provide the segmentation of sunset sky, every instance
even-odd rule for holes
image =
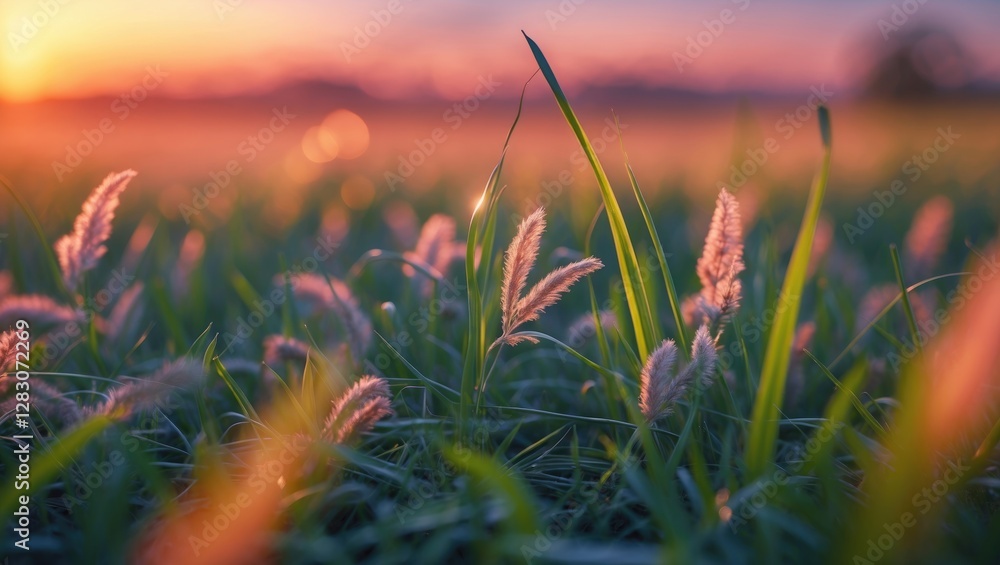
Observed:
[[[641,84],[717,91],[797,89],[824,82],[842,88],[855,84],[863,69],[858,68],[859,52],[883,44],[878,20],[892,21],[893,2],[838,1],[810,2],[748,0],[603,2],[595,0],[464,2],[441,0],[386,0],[339,2],[300,0],[171,0],[167,2],[137,2],[133,0],[4,0],[0,6],[0,29],[5,33],[0,52],[0,98],[14,101],[116,94],[138,85],[150,65],[168,74],[159,94],[187,97],[265,90],[290,80],[319,78],[358,86],[376,97],[399,98],[426,95],[454,98],[468,95],[482,75],[521,83],[535,68],[518,30],[523,29],[544,47],[570,88],[586,84]],[[977,62],[975,79],[1000,83],[1000,41],[994,29],[1000,18],[1000,2],[965,0],[947,2],[928,0],[900,28],[899,34],[929,21],[949,26]],[[687,55],[688,38],[708,37],[705,22],[719,19],[729,9],[729,21],[680,72],[674,54]]]

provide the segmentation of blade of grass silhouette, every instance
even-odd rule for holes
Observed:
[[[610,224],[626,297],[633,323],[640,360],[644,361],[656,344],[653,315],[646,300],[646,293],[634,247],[623,215],[608,178],[591,144],[560,86],[552,69],[538,45],[522,31],[543,75],[548,83],[558,105],[578,140],[596,176]]]
[[[487,345],[487,329],[488,317],[484,315],[483,295],[476,266],[476,251],[482,239],[482,265],[491,264],[495,227],[496,201],[503,188],[498,188],[500,176],[512,135],[521,117],[526,89],[531,77],[522,87],[517,111],[503,144],[500,158],[491,173],[478,203],[472,214],[466,246],[466,288],[468,295],[469,332],[466,337],[465,358],[458,402],[458,436],[464,443],[466,422],[473,407],[473,391],[483,375]],[[483,270],[488,270],[484,265]]]
[[[824,150],[823,160],[820,172],[812,187],[803,220],[785,276],[780,295],[787,305],[784,311],[778,312],[767,343],[759,387],[753,408],[746,456],[749,478],[754,479],[763,475],[774,456],[778,431],[778,412],[782,404],[789,363],[789,356],[793,340],[814,237],[828,182],[831,154],[829,113],[825,106],[819,106],[818,114]]]

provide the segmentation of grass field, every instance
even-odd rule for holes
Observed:
[[[11,448],[1,451],[5,553],[19,540],[31,545],[31,562],[64,563],[876,563],[991,563],[1000,556],[998,362],[1000,339],[997,212],[988,187],[950,178],[905,194],[891,184],[849,199],[826,193],[839,140],[826,106],[814,109],[819,136],[797,135],[791,143],[816,152],[815,181],[797,192],[767,192],[749,207],[745,192],[643,193],[641,169],[613,188],[604,168],[621,170],[630,153],[648,155],[655,148],[626,145],[596,154],[541,50],[528,39],[541,72],[594,174],[597,193],[546,198],[544,220],[507,193],[503,154],[484,179],[476,209],[454,205],[447,187],[420,203],[378,202],[348,218],[324,214],[323,182],[307,196],[295,221],[275,223],[265,202],[235,202],[222,223],[207,230],[128,201],[131,174],[121,173],[96,190],[74,226],[34,216],[26,187],[9,185],[0,310],[3,405],[0,426]],[[19,471],[17,434],[30,435],[30,477]],[[89,186],[66,192],[65,199],[83,205]],[[945,132],[929,146],[942,155],[951,144]],[[115,217],[119,194],[128,205]]]

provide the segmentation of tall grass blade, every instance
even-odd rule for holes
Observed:
[[[623,215],[608,178],[604,171],[595,151],[560,86],[552,69],[538,45],[525,34],[526,39],[537,62],[552,91],[563,114],[577,138],[596,176],[611,227],[616,253],[619,263],[624,288],[632,321],[640,359],[645,360],[657,342],[653,321],[654,317],[649,307],[636,253]]]
[[[779,296],[787,307],[776,316],[767,344],[760,382],[751,417],[746,459],[750,480],[757,478],[765,472],[774,455],[778,431],[779,412],[783,399],[792,345],[814,237],[828,181],[831,155],[829,113],[825,106],[820,106],[818,114],[824,147],[824,156],[821,170],[811,190],[803,220]]]

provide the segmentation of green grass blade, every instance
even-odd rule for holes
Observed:
[[[588,138],[561,88],[551,67],[537,44],[525,34],[526,39],[537,62],[552,91],[563,114],[577,138],[596,176],[611,227],[617,257],[631,317],[640,358],[644,360],[655,346],[655,334],[652,314],[648,304],[637,257],[620,207],[607,176]]]
[[[818,112],[825,151],[821,170],[811,190],[804,217],[784,280],[780,295],[788,307],[776,316],[766,349],[759,387],[753,408],[748,442],[747,463],[750,479],[757,478],[765,472],[774,455],[778,431],[779,412],[783,399],[792,345],[814,237],[828,181],[831,154],[828,110],[821,105]]]
[[[922,353],[923,349],[919,337],[919,335],[914,315],[904,280],[901,264],[897,247],[894,244],[890,246],[890,252],[897,282],[901,291],[901,296],[903,303],[904,310],[914,346]]]

